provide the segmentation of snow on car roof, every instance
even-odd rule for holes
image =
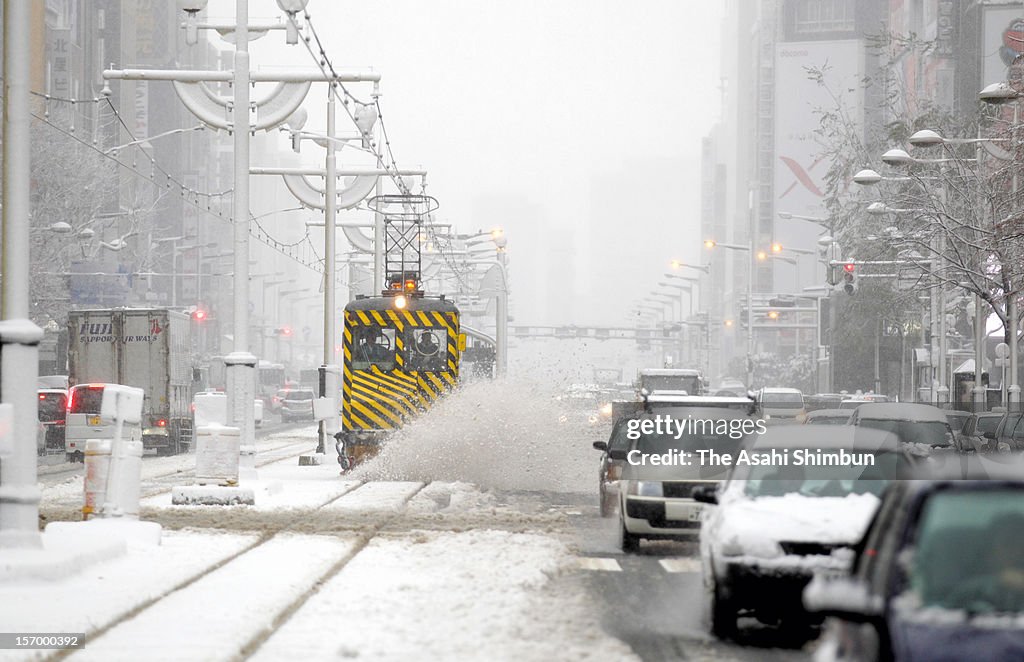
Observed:
[[[947,422],[944,411],[932,405],[913,403],[878,403],[866,402],[857,408],[859,419],[886,420],[895,420],[925,422]]]

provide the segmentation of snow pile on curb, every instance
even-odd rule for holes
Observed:
[[[259,649],[253,660],[304,659],[421,660],[518,660],[628,659],[631,653],[622,643],[602,633],[596,619],[574,595],[575,591],[545,591],[550,579],[572,565],[573,558],[563,544],[548,536],[485,530],[461,533],[419,532],[395,538],[376,537]],[[323,632],[338,632],[342,643],[324,638]]]

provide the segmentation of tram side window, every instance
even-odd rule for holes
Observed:
[[[355,327],[353,331],[352,366],[354,370],[368,370],[373,364],[383,371],[389,371],[395,369],[395,329],[374,327]]]
[[[420,328],[412,328],[411,333],[411,340],[408,344],[408,352],[410,368],[414,370],[441,371],[447,369],[448,338],[446,329]]]

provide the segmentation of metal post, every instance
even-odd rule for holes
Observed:
[[[335,105],[334,82],[328,85],[327,133],[325,167],[325,263],[323,323],[324,335],[323,358],[325,377],[320,383],[324,387],[319,397],[328,397],[333,404],[331,417],[320,422],[317,453],[323,454],[328,446],[328,437],[332,438],[339,428],[337,400],[339,388],[336,354],[336,244],[337,186],[335,144]],[[291,360],[292,342],[290,338],[289,343],[289,356]]]
[[[507,300],[508,294],[503,267],[501,271],[503,281],[501,289],[496,296],[496,331],[495,335],[496,343],[496,377],[504,377],[507,372],[507,337],[508,319]]]
[[[1013,289],[1013,280],[1011,284],[1007,306],[1010,336],[1009,343],[1009,385],[1007,389],[1008,406],[1011,412],[1019,412],[1021,404],[1021,387],[1018,381],[1018,343],[1019,327],[1018,318],[1019,314],[1016,298],[1016,293]]]
[[[828,368],[828,393],[836,393],[837,381],[835,377],[837,364],[837,347],[836,336],[837,314],[836,308],[837,304],[834,290],[829,290],[827,299],[828,303],[829,325]]]
[[[2,303],[0,313],[0,400],[13,408],[13,424],[2,442],[7,442],[0,465],[0,548],[36,548],[41,546],[38,516],[40,494],[37,484],[36,452],[38,347],[44,332],[29,319],[29,296],[30,168],[29,81],[30,37],[30,0],[6,0],[3,5],[3,88],[2,259]]]
[[[373,296],[380,296],[384,286],[383,281],[384,276],[383,272],[384,250],[384,219],[383,214],[379,211],[375,211],[374,217],[373,274]],[[383,194],[382,180],[378,178],[375,189],[375,195],[379,196]],[[380,205],[376,205],[378,210]]]
[[[938,303],[939,353],[938,376],[938,401],[944,403],[950,400],[950,391],[947,378],[948,347],[946,310],[947,306],[946,289],[945,283],[939,280],[937,293]],[[940,233],[939,246],[940,255],[939,260],[940,268],[944,267],[946,242],[944,233]]]
[[[234,165],[233,220],[234,279],[233,350],[226,358],[229,425],[240,429],[240,477],[255,478],[255,435],[254,412],[256,358],[249,349],[248,307],[249,301],[249,266],[248,261],[249,209],[250,69],[248,46],[248,11],[247,0],[236,0],[236,15],[235,50],[233,62],[233,104],[232,108]]]
[[[929,346],[929,384],[930,402],[935,405],[938,401],[938,392],[937,387],[938,383],[937,374],[938,348],[938,328],[937,319],[938,313],[937,288],[933,286],[929,292],[929,327],[931,335]]]
[[[982,381],[982,377],[984,369],[985,347],[985,337],[984,300],[979,296],[975,294],[975,318],[974,322],[975,366],[975,383],[972,393],[972,399],[975,412],[985,411],[986,406],[986,389]]]
[[[1011,270],[1011,276],[1007,278],[1008,286],[1006,308],[1009,330],[1009,385],[1006,390],[1009,410],[1015,412],[1020,412],[1021,394],[1021,388],[1018,381],[1018,338],[1019,332],[1016,284],[1017,280]],[[1019,124],[1019,113],[1020,103],[1015,103],[1014,108],[1014,115],[1013,130],[1015,135]],[[1015,201],[1019,193],[1017,169],[1014,169],[1012,189],[1014,193]]]
[[[874,344],[874,367],[873,392],[877,394],[881,392],[880,385],[880,348],[881,326],[881,320],[879,319],[876,324]]]
[[[679,332],[677,347],[678,365],[685,365],[684,353],[685,345],[685,339],[686,325],[681,325]],[[692,316],[692,309],[693,289],[692,284],[689,289],[679,287],[680,299],[679,303],[680,307],[680,319],[682,322],[684,313],[683,304],[683,295],[686,294],[689,300],[691,310],[689,316]]]
[[[754,341],[753,326],[754,322],[753,315],[753,282],[756,268],[755,261],[755,218],[754,191],[750,189],[748,197],[749,234],[748,267],[747,298],[746,304],[747,312],[747,340],[746,363],[746,386],[748,390],[753,388],[753,363]]]

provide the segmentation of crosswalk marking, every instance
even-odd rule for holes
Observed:
[[[680,557],[678,558],[672,558],[660,559],[659,563],[667,572],[674,573],[697,573],[701,572],[701,563],[699,559],[690,557]]]
[[[619,572],[623,569],[615,559],[606,558],[585,557],[577,557],[578,568],[586,570],[608,571]]]

